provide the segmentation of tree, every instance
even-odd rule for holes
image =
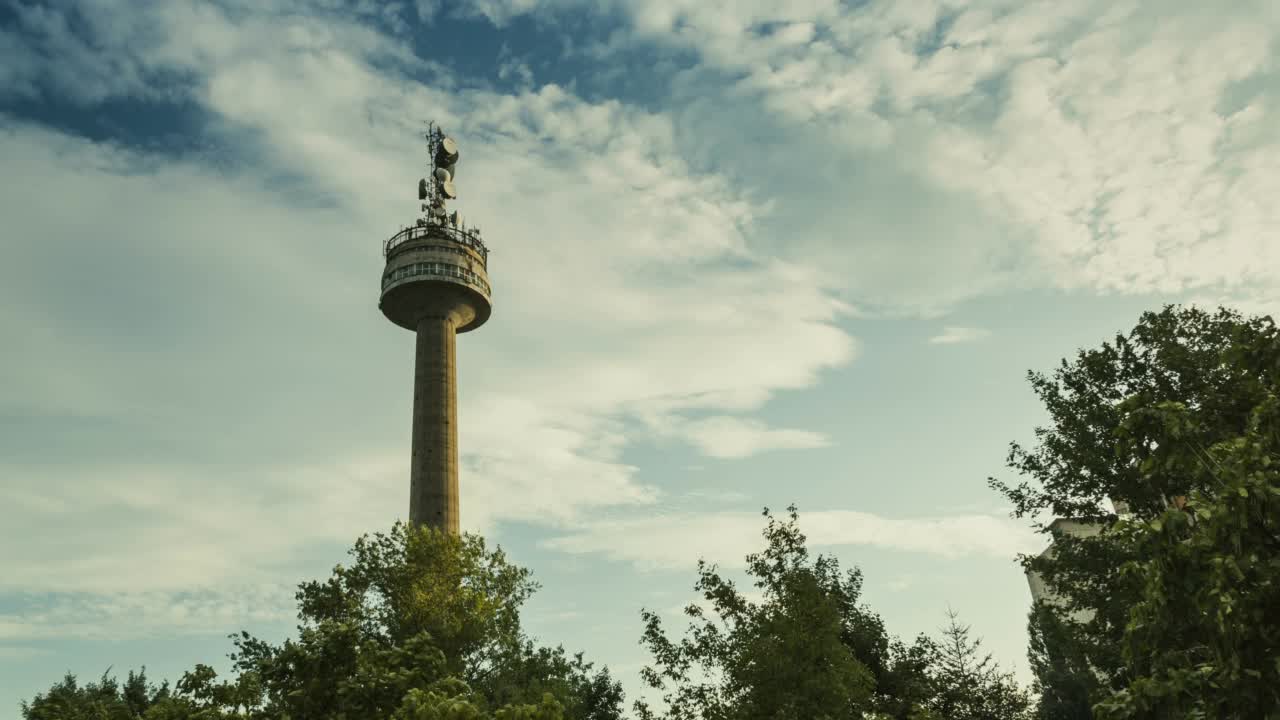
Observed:
[[[580,653],[570,659],[562,648],[537,647],[520,629],[519,607],[537,588],[528,571],[510,564],[500,549],[490,553],[479,536],[456,536],[426,528],[412,530],[397,522],[390,533],[357,539],[350,567],[337,566],[328,580],[303,583],[297,593],[300,623],[297,637],[276,646],[246,634],[232,635],[234,678],[220,681],[212,668],[201,665],[183,675],[173,693],[151,693],[147,708],[103,718],[146,718],[150,720],[219,720],[226,718],[307,720],[313,718],[425,720],[616,720],[621,717],[622,690],[605,669],[595,673]],[[136,689],[119,693],[113,681],[79,690],[71,676],[47,696],[38,696],[25,720],[77,720],[98,715],[62,711],[71,701],[109,703],[98,696],[142,697]]]
[[[936,692],[928,704],[938,717],[950,720],[1022,720],[1027,717],[1030,700],[1024,691],[1019,688],[1010,673],[1001,671],[990,654],[982,654],[980,639],[970,638],[970,626],[959,624],[957,614],[948,610],[948,626],[944,628],[942,640],[938,645],[933,671],[933,679]]]
[[[1074,363],[1063,362],[1052,378],[1037,372],[1028,372],[1029,381],[1049,412],[1053,425],[1035,430],[1040,445],[1031,452],[1012,442],[1008,458],[1009,467],[1032,479],[1012,487],[992,478],[990,484],[1012,502],[1016,517],[1034,517],[1043,513],[1101,521],[1115,519],[1106,506],[1107,500],[1122,500],[1135,515],[1151,518],[1163,512],[1172,497],[1189,495],[1193,479],[1174,468],[1141,467],[1158,448],[1136,444],[1118,448],[1116,434],[1126,414],[1120,403],[1135,397],[1152,406],[1161,402],[1179,402],[1197,413],[1195,439],[1203,448],[1243,434],[1251,412],[1263,398],[1262,367],[1246,368],[1228,362],[1227,351],[1233,347],[1256,346],[1276,334],[1271,317],[1245,319],[1237,312],[1220,307],[1216,313],[1170,305],[1159,312],[1145,312],[1129,335],[1117,334],[1114,341],[1094,350],[1080,350]]]
[[[1098,695],[1100,684],[1079,646],[1072,642],[1071,631],[1059,614],[1042,602],[1036,602],[1029,614],[1028,623],[1029,648],[1028,655],[1034,679],[1032,690],[1038,700],[1035,716],[1038,720],[1089,720],[1093,717],[1091,698]]]
[[[20,706],[23,720],[65,720],[71,718],[90,718],[106,720],[129,720],[144,715],[153,704],[166,701],[169,694],[167,682],[158,688],[146,682],[145,667],[137,674],[130,671],[123,687],[111,676],[109,667],[98,682],[79,685],[74,675],[68,673],[61,682],[54,685],[45,693],[37,694],[30,703],[23,701]]]
[[[557,700],[569,720],[606,720],[621,717],[622,690],[605,669],[593,675],[580,656],[568,660],[562,647],[538,648],[523,635],[518,608],[538,588],[527,570],[509,564],[501,550],[487,552],[482,538],[472,535],[457,536],[425,528],[413,532],[397,523],[391,534],[359,539],[352,551],[355,561],[350,568],[336,567],[329,581],[305,583],[299,591],[299,639],[275,647],[243,634],[236,639],[235,667],[261,678],[269,703],[298,719],[349,707],[348,717],[389,716],[410,690],[425,688],[441,679],[455,678],[465,684],[478,707],[541,706],[547,694]]]
[[[1050,413],[1052,424],[1036,430],[1038,445],[1033,452],[1011,444],[1008,465],[1030,479],[1011,487],[992,478],[991,485],[1013,504],[1015,516],[1033,518],[1045,514],[1097,523],[1103,531],[1092,537],[1057,537],[1052,557],[1023,558],[1024,566],[1040,573],[1059,600],[1031,613],[1032,637],[1056,645],[1031,658],[1042,695],[1040,717],[1079,717],[1061,714],[1079,706],[1079,692],[1086,692],[1092,705],[1130,687],[1145,669],[1135,664],[1125,642],[1133,610],[1149,597],[1149,579],[1133,568],[1146,566],[1151,546],[1124,525],[1104,503],[1109,499],[1130,510],[1136,522],[1150,522],[1187,497],[1215,498],[1223,485],[1209,474],[1192,470],[1205,459],[1205,451],[1244,437],[1255,409],[1265,401],[1273,386],[1275,325],[1269,317],[1247,319],[1225,308],[1211,314],[1197,309],[1168,306],[1158,313],[1144,313],[1132,332],[1094,350],[1079,352],[1074,363],[1063,362],[1052,378],[1029,372],[1030,382]],[[1185,409],[1176,438],[1158,424],[1166,419],[1154,410],[1175,407]]]
[[[922,718],[930,687],[924,670],[929,652],[889,641],[880,618],[859,604],[863,579],[856,569],[841,575],[837,560],[822,555],[811,562],[793,505],[786,523],[778,523],[766,508],[765,551],[747,556],[747,569],[764,598],[758,603],[749,601],[731,580],[721,577],[715,566],[699,561],[696,587],[716,617],[712,620],[699,604],[691,604],[683,611],[691,620],[689,633],[677,643],[667,637],[657,612],[642,610],[645,627],[642,642],[654,656],[654,665],[641,671],[647,686],[660,691],[667,708],[662,717],[672,720],[764,720],[797,718],[861,720],[873,713],[896,718]],[[640,700],[634,704],[641,720],[660,716]]]
[[[1144,472],[1154,474],[1169,466],[1187,476],[1191,494],[1151,520],[1131,519],[1118,522],[1116,533],[1137,549],[1120,571],[1143,588],[1140,599],[1131,609],[1123,640],[1123,658],[1132,681],[1096,706],[1099,715],[1110,720],[1181,718],[1280,718],[1280,585],[1280,403],[1274,383],[1280,367],[1280,335],[1248,343],[1238,343],[1224,353],[1226,363],[1242,374],[1253,375],[1261,366],[1265,397],[1250,413],[1245,433],[1207,448],[1199,445],[1197,412],[1180,402],[1150,403],[1140,396],[1126,403],[1126,420],[1120,433],[1122,443],[1158,445],[1159,449]]]

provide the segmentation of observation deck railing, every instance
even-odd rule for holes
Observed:
[[[465,231],[449,225],[433,223],[407,227],[394,235],[384,243],[383,253],[385,258],[397,247],[409,241],[420,239],[433,235],[443,235],[453,241],[476,250],[487,265],[488,248],[473,232]]]
[[[485,279],[467,268],[449,263],[435,262],[424,262],[400,267],[390,273],[384,275],[382,281],[382,290],[384,294],[391,286],[400,284],[401,280],[418,277],[428,277],[458,280],[474,285],[481,289],[486,297],[490,297],[492,293],[491,287]]]

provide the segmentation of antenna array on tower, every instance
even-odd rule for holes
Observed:
[[[446,207],[446,201],[458,198],[455,184],[456,168],[460,155],[458,145],[454,139],[445,135],[442,129],[432,122],[424,135],[428,145],[428,166],[426,176],[418,181],[418,197],[423,215],[416,224],[420,227],[445,228],[449,231],[455,231],[462,236],[456,239],[479,249],[486,258],[489,252],[480,238],[480,228],[466,225],[460,213],[456,211],[450,212]]]
[[[440,128],[430,122],[426,136],[428,146],[430,162],[428,177],[419,181],[419,199],[428,201],[423,207],[433,219],[443,219],[446,214],[444,209],[446,200],[456,199],[457,194],[454,182],[456,175],[456,164],[460,156],[456,141],[446,136]]]

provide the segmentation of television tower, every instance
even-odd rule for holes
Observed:
[[[382,276],[379,306],[384,315],[395,324],[416,333],[409,519],[411,528],[426,525],[459,534],[459,501],[455,346],[456,334],[474,330],[486,322],[491,312],[491,291],[486,273],[488,251],[477,228],[467,228],[458,212],[447,213],[445,201],[456,198],[454,180],[459,153],[456,142],[431,123],[426,133],[430,159],[428,177],[419,181],[418,192],[422,213],[413,226],[404,228],[384,243],[385,268]]]

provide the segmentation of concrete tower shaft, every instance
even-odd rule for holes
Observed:
[[[460,529],[457,432],[455,339],[460,318],[454,313],[422,318],[416,330],[416,341],[409,520],[414,527],[424,524],[458,534]]]
[[[448,225],[424,222],[395,235],[384,247],[387,261],[382,280],[382,292],[379,306],[385,316],[398,326],[415,331],[416,341],[410,495],[410,525],[425,525],[459,533],[459,506],[455,334],[479,328],[492,312],[487,274],[487,251],[475,235]]]

